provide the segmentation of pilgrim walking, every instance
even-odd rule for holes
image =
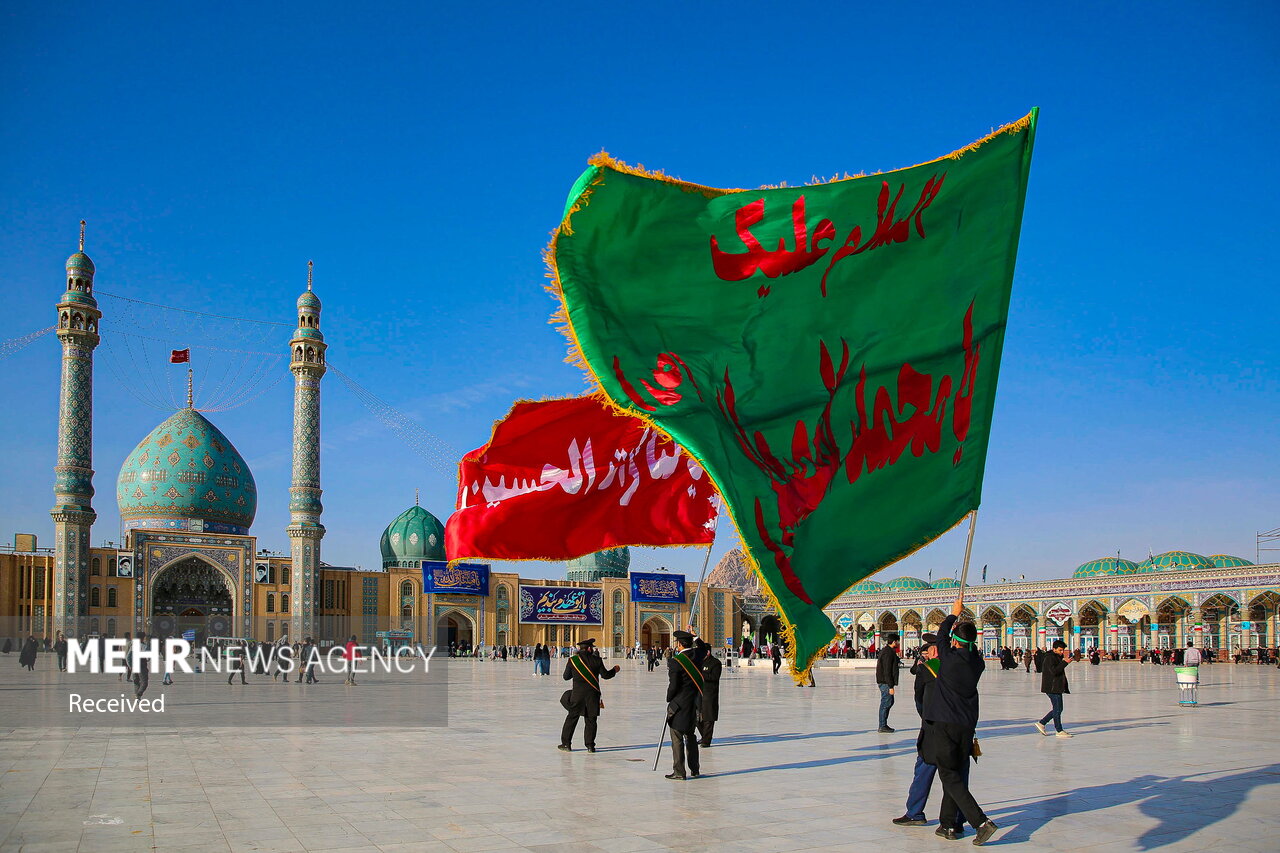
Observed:
[[[578,643],[578,651],[568,659],[563,676],[564,680],[572,682],[572,687],[561,695],[561,703],[567,712],[558,747],[561,751],[571,751],[573,738],[579,716],[584,718],[584,740],[587,752],[593,754],[596,750],[597,719],[604,705],[600,683],[600,678],[611,679],[621,670],[617,664],[608,670],[594,648],[595,639],[587,638]]]

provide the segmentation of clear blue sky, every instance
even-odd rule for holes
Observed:
[[[1121,550],[1129,558],[1175,548],[1253,556],[1255,531],[1280,525],[1277,418],[1280,401],[1276,226],[1280,5],[1246,4],[915,5],[906,16],[890,4],[644,4],[627,13],[605,4],[275,4],[6,4],[0,16],[0,340],[50,325],[80,218],[87,219],[99,290],[190,308],[289,323],[312,257],[331,361],[457,449],[477,447],[514,398],[576,393],[584,384],[551,326],[540,255],[574,178],[598,149],[708,185],[746,186],[908,165],[951,151],[1039,104],[1041,113],[975,555],[996,576],[1060,577],[1082,561]],[[422,490],[424,504],[444,519],[453,505],[452,484],[371,417],[333,375],[324,388],[325,560],[376,566],[380,530]],[[59,347],[49,336],[0,363],[6,409],[0,434],[0,540],[30,530],[50,544]],[[212,416],[254,467],[261,498],[254,530],[264,547],[285,548],[291,405],[288,377],[246,407]],[[114,479],[128,450],[165,416],[123,390],[99,352],[96,401],[97,541],[117,538]],[[956,532],[885,574],[951,575],[964,541]],[[638,564],[699,568],[697,551],[640,554]],[[167,365],[133,365],[117,354],[123,373],[165,373]],[[265,345],[286,351],[288,329]]]

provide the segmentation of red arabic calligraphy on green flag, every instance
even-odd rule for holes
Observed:
[[[1036,112],[936,161],[884,174],[793,188],[722,190],[671,180],[597,155],[575,185],[549,251],[554,289],[562,300],[562,319],[583,363],[613,405],[662,428],[701,462],[721,491],[749,554],[785,619],[800,675],[837,632],[821,608],[856,582],[938,537],[978,506],[1035,127]]]

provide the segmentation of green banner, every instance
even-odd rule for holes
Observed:
[[[598,155],[574,186],[549,251],[554,289],[563,302],[560,318],[580,360],[614,406],[661,428],[701,462],[720,490],[748,552],[786,622],[798,678],[837,632],[821,608],[856,582],[940,536],[978,506],[1035,128],[1035,112],[948,156],[907,169],[809,186],[743,190],[713,189],[652,174]]]

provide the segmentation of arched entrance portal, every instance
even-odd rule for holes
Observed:
[[[782,623],[778,616],[773,614],[769,614],[761,618],[758,631],[758,638],[760,643],[776,644],[781,642],[782,638]]]
[[[436,647],[441,651],[451,651],[471,648],[474,642],[474,635],[472,622],[468,617],[458,611],[448,611],[438,618],[436,626]]]
[[[641,643],[643,648],[656,647],[660,649],[671,647],[671,635],[672,627],[666,620],[656,617],[651,617],[641,627]]]
[[[152,584],[152,607],[151,632],[159,637],[182,636],[183,631],[194,630],[194,644],[200,644],[209,636],[231,636],[233,621],[233,594],[226,575],[207,561],[196,556],[189,556],[167,566],[158,573]]]

